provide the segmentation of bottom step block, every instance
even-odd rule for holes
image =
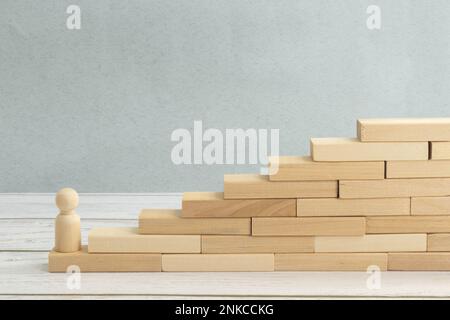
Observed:
[[[368,266],[377,266],[382,271],[387,270],[388,259],[388,255],[384,253],[302,253],[300,254],[275,254],[275,271],[367,271]]]
[[[397,271],[450,271],[450,253],[446,252],[447,253],[395,253],[389,254],[388,259],[388,270]]]
[[[155,254],[91,253],[87,253],[87,247],[83,247],[81,251],[73,253],[59,253],[51,250],[48,257],[48,272],[67,272],[70,266],[78,266],[81,272],[158,272],[162,271],[171,272],[259,272],[282,271],[365,271],[372,266],[376,266],[382,271],[450,271],[450,252],[404,253],[290,253],[268,254]]]
[[[62,253],[51,251],[48,258],[48,268],[49,272],[66,272],[69,266],[78,266],[81,272],[157,272],[161,271],[161,254],[98,254],[88,253],[86,245],[80,251],[73,253]]]
[[[162,271],[183,272],[242,272],[251,271],[255,272],[274,271],[274,254],[164,254],[162,257]]]

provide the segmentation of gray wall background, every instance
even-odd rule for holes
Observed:
[[[232,166],[174,166],[169,155],[175,143],[170,141],[171,132],[177,128],[192,129],[194,120],[202,120],[205,127],[224,128],[280,128],[281,154],[307,154],[309,136],[355,136],[355,119],[362,117],[421,116],[450,116],[450,2],[446,1],[266,0],[254,1],[232,0],[135,0],[131,1],[83,0],[1,0],[0,5],[0,192],[53,192],[63,186],[71,186],[82,192],[176,192],[191,190],[221,190],[223,173],[258,171],[258,167]],[[82,11],[82,29],[77,31],[66,30],[66,9],[69,4],[79,4]],[[380,5],[382,12],[382,29],[374,32],[366,28],[366,7],[371,4]]]

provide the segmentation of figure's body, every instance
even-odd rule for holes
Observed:
[[[77,192],[73,189],[69,188],[62,188],[56,195],[56,204],[60,211],[55,222],[55,246],[54,250],[57,252],[67,253],[81,251],[81,235],[80,218],[74,210],[78,206],[79,200]]]

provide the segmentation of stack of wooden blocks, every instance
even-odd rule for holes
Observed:
[[[272,173],[269,177],[249,174],[224,176],[224,193],[204,192],[190,192],[183,195],[182,210],[162,210],[144,209],[139,216],[139,228],[101,228],[90,230],[87,249],[72,253],[51,252],[49,256],[49,271],[64,272],[69,265],[78,265],[82,271],[336,271],[366,271],[369,266],[376,266],[381,270],[450,270],[450,118],[432,119],[370,119],[358,121],[358,138],[311,138],[311,157],[290,156],[273,158],[270,162]]]

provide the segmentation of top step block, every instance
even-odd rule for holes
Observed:
[[[400,118],[394,119],[359,119],[357,122],[357,133],[360,141],[371,142],[391,141],[400,142],[411,142],[446,141],[450,141],[450,118],[418,118],[414,119]]]
[[[361,142],[355,138],[311,138],[311,154],[314,161],[332,162],[343,161],[378,161],[401,160],[428,160],[429,154],[429,149],[428,142]]]

